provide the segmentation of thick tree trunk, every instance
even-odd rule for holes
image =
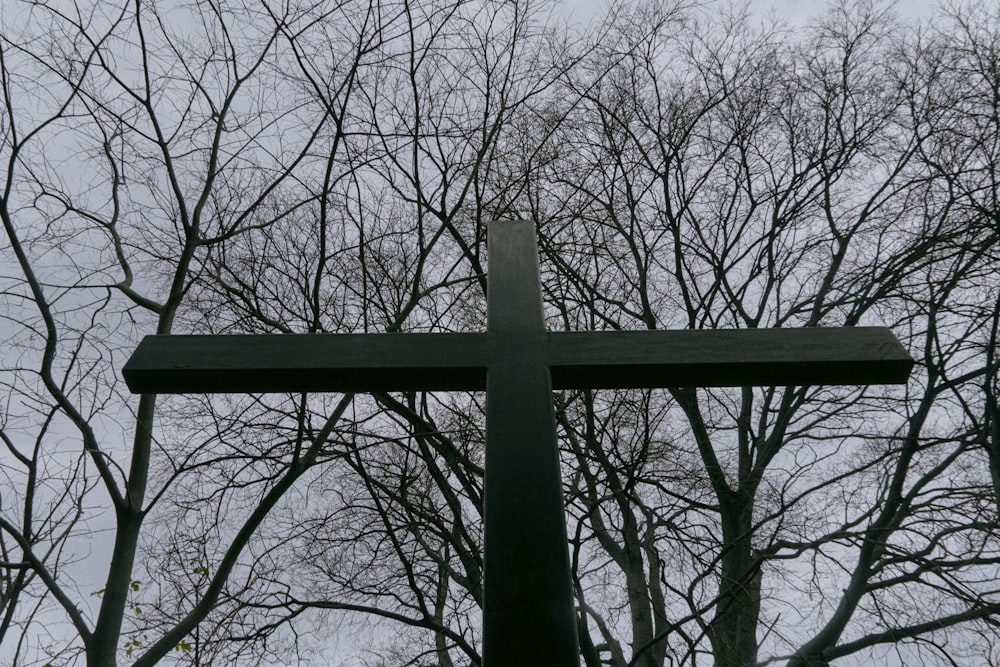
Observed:
[[[650,607],[649,590],[649,584],[645,576],[645,564],[636,544],[632,543],[625,548],[626,562],[625,569],[627,592],[632,623],[632,639],[631,646],[635,649],[649,644],[654,635],[653,620]],[[646,649],[632,664],[636,667],[658,667],[656,660],[656,652]]]
[[[87,667],[116,667],[122,627],[124,619],[129,588],[132,578],[132,568],[134,563],[141,518],[138,512],[127,512],[128,516],[119,518],[114,550],[100,611],[93,635],[87,646]]]
[[[751,541],[753,502],[750,494],[736,492],[727,501],[720,504],[722,523],[724,551],[721,558],[720,591],[716,614],[709,626],[709,638],[712,644],[716,667],[749,667],[757,664],[758,648],[756,632],[760,609],[761,574],[759,561],[754,557]]]
[[[132,584],[132,575],[144,513],[142,509],[145,496],[152,436],[152,426],[156,403],[156,395],[148,394],[141,397],[138,408],[129,479],[123,499],[116,509],[117,523],[114,548],[101,604],[93,634],[87,643],[87,667],[116,667],[122,628]]]

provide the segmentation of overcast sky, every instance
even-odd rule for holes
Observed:
[[[762,14],[773,10],[776,14],[785,18],[792,24],[804,24],[815,15],[823,12],[831,3],[818,0],[752,0],[749,4]],[[914,16],[922,17],[928,15],[938,3],[930,0],[903,0],[896,3],[897,9],[901,17]]]
[[[810,0],[748,0],[748,3],[754,12],[763,16],[773,11],[776,15],[788,21],[792,25],[804,25],[812,18],[822,13],[832,4],[844,4],[844,1]],[[613,0],[563,0],[563,4],[574,19],[584,23],[601,13]],[[934,7],[940,5],[940,0],[897,0],[896,5],[900,17],[924,17],[930,14]],[[704,0],[703,4],[708,7],[720,7],[730,4],[741,4],[730,0]]]
[[[762,16],[772,12],[792,25],[805,25],[812,18],[824,12],[831,3],[821,0],[750,0],[749,4],[757,15]],[[97,601],[89,594],[101,587],[106,574],[107,552],[110,546],[110,541],[103,539],[94,542],[86,555],[88,559],[81,567],[81,573],[77,578],[76,584],[82,593],[80,597],[83,603]],[[600,15],[612,0],[563,0],[563,4],[574,20],[585,23]],[[932,0],[901,0],[897,4],[897,11],[902,16],[926,17],[938,3]],[[30,6],[26,3],[13,3],[9,0],[0,0],[0,17],[4,14],[3,10],[5,6],[15,12],[25,10]],[[90,530],[97,532],[109,529],[98,519],[90,519]],[[721,7],[727,5],[727,0],[706,0],[704,4],[709,7]],[[94,569],[87,572],[89,579],[84,572],[87,563],[94,563]],[[118,5],[122,0],[107,0],[112,5]],[[980,0],[984,2],[995,2],[998,0]],[[110,521],[111,515],[105,518]],[[107,534],[101,533],[102,538]]]

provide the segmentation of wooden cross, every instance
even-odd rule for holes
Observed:
[[[487,667],[578,667],[577,620],[572,590],[552,396],[552,389],[904,383],[914,362],[887,328],[839,328],[598,332],[547,332],[544,327],[536,240],[533,226],[526,222],[494,222],[490,227],[486,333],[147,336],[122,370],[133,393],[451,391],[487,391],[484,534],[483,664]]]

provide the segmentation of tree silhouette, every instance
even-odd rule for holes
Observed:
[[[533,219],[539,234],[548,327],[557,330],[888,325],[919,361],[907,388],[774,387],[742,390],[568,391],[555,394],[583,663],[594,666],[867,664],[893,653],[905,664],[986,664],[999,660],[996,520],[1000,501],[1000,315],[998,169],[1000,146],[1000,12],[987,6],[941,10],[923,27],[902,22],[883,4],[851,3],[794,32],[753,15],[664,2],[622,4],[585,29],[565,29],[550,4],[531,2],[214,2],[192,3],[16,3],[0,26],[0,215],[6,236],[0,251],[0,440],[0,661],[12,664],[281,664],[479,665],[484,397],[477,393],[131,397],[118,371],[142,334],[481,331],[485,312],[485,228],[491,219]]]

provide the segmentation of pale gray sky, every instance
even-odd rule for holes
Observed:
[[[751,9],[762,16],[772,11],[778,16],[784,18],[791,25],[804,25],[812,18],[825,12],[828,7],[835,4],[844,4],[845,0],[747,0]],[[616,0],[563,0],[563,5],[568,13],[574,20],[585,23],[602,13],[609,3]],[[896,0],[896,9],[901,18],[918,17],[926,17],[940,4],[940,0]],[[738,4],[740,0],[703,0],[706,7],[721,7],[727,4]]]
[[[814,16],[823,12],[833,3],[822,0],[751,0],[750,5],[762,13],[773,10],[777,14],[787,19],[790,23],[797,25],[805,23]],[[930,0],[897,0],[896,5],[897,11],[901,17],[925,17],[940,3]]]

